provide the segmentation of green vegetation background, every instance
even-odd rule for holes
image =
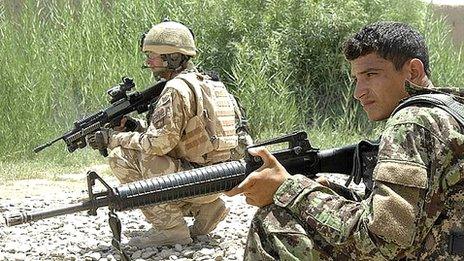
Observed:
[[[464,86],[464,55],[461,49],[453,47],[447,36],[448,29],[443,21],[432,19],[427,6],[418,0],[244,0],[150,0],[76,0],[70,1],[48,0],[22,0],[18,1],[0,1],[0,77],[1,81],[0,110],[2,121],[0,125],[0,180],[34,177],[76,169],[105,161],[97,153],[87,149],[69,155],[62,142],[36,155],[31,151],[34,147],[60,135],[73,126],[73,121],[107,106],[105,91],[120,81],[122,76],[133,76],[140,91],[151,82],[150,72],[141,70],[143,59],[138,48],[140,34],[165,17],[185,23],[195,32],[200,54],[195,60],[201,67],[218,71],[231,90],[238,95],[246,108],[255,139],[263,139],[300,129],[308,130],[312,143],[317,147],[331,147],[363,138],[372,138],[378,134],[378,126],[368,123],[362,111],[352,98],[352,84],[349,80],[349,68],[340,51],[341,44],[346,37],[364,25],[379,20],[393,20],[411,23],[425,34],[429,44],[433,79],[436,85]]]

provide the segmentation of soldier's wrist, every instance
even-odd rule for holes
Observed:
[[[146,121],[140,119],[136,119],[137,123],[137,127],[135,131],[138,132],[145,132],[147,128],[147,124]]]
[[[275,193],[273,199],[275,204],[282,207],[286,207],[288,205],[306,188],[313,185],[314,181],[302,175],[293,175],[286,179],[279,187]]]
[[[108,130],[108,149],[112,150],[120,145],[117,137],[117,133],[118,135],[120,132],[112,130]]]

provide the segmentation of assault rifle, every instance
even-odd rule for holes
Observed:
[[[254,157],[247,153],[245,160],[232,161],[180,172],[112,187],[105,182],[96,172],[88,172],[87,177],[88,198],[83,203],[57,210],[34,213],[23,213],[19,215],[12,215],[5,218],[6,224],[12,226],[57,216],[88,210],[90,215],[96,215],[96,210],[101,207],[107,207],[111,210],[123,211],[153,204],[158,204],[230,190],[244,180],[248,174],[262,166],[262,160],[258,157]],[[337,173],[351,176],[349,181],[353,180],[358,184],[362,179],[368,187],[370,176],[375,165],[378,145],[364,141],[343,147],[323,150],[315,149],[310,145],[305,132],[297,132],[251,146],[248,148],[254,147],[288,143],[288,148],[271,152],[290,174],[301,174],[313,179],[319,173]],[[97,179],[106,189],[106,191],[94,192],[93,188]]]
[[[167,81],[161,81],[141,92],[136,91],[128,94],[135,86],[132,78],[123,77],[121,83],[107,90],[107,93],[110,97],[111,106],[85,118],[74,122],[74,128],[67,132],[63,135],[47,143],[35,148],[33,152],[37,153],[62,139],[66,144],[68,151],[72,153],[77,149],[87,147],[86,136],[99,130],[108,123],[110,127],[119,125],[122,117],[135,111],[140,114],[149,110],[149,106],[154,102],[161,93]],[[105,157],[108,155],[107,149],[102,149],[99,153]],[[131,122],[129,120],[126,126],[128,129],[135,128],[135,126],[131,126]]]
[[[97,215],[97,209],[101,207],[108,207],[110,211],[109,216],[109,223],[114,235],[113,246],[125,255],[120,246],[121,224],[114,211],[123,211],[150,205],[158,204],[230,190],[244,180],[248,174],[257,169],[263,164],[261,158],[247,154],[244,160],[232,161],[180,172],[112,187],[94,172],[89,172],[87,176],[88,190],[88,198],[82,203],[65,208],[42,212],[13,214],[5,217],[6,226],[13,226],[48,218],[87,210],[89,215]],[[290,174],[302,174],[313,179],[317,173],[338,173],[352,176],[349,180],[358,183],[362,180],[368,185],[373,168],[376,164],[378,145],[365,141],[344,147],[324,150],[314,149],[308,140],[306,132],[297,132],[267,141],[250,147],[274,145],[287,143],[289,147],[271,152]],[[97,180],[105,187],[106,191],[94,192],[93,188]]]

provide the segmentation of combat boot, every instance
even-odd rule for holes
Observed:
[[[142,248],[153,247],[179,244],[183,245],[192,243],[193,241],[190,235],[189,230],[185,224],[181,224],[174,227],[170,229],[160,230],[152,228],[147,231],[140,237],[136,237],[131,239],[128,243],[130,245],[142,249]]]
[[[220,222],[225,219],[230,210],[230,209],[226,207],[224,201],[219,198],[214,201],[210,203],[200,205],[200,206],[196,207],[196,211],[194,211],[194,221],[193,225],[189,227],[191,236],[205,235],[214,230],[219,223]]]

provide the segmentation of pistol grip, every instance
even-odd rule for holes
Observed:
[[[104,157],[107,157],[108,155],[108,151],[105,147],[105,149],[101,149],[99,150],[100,154]]]

